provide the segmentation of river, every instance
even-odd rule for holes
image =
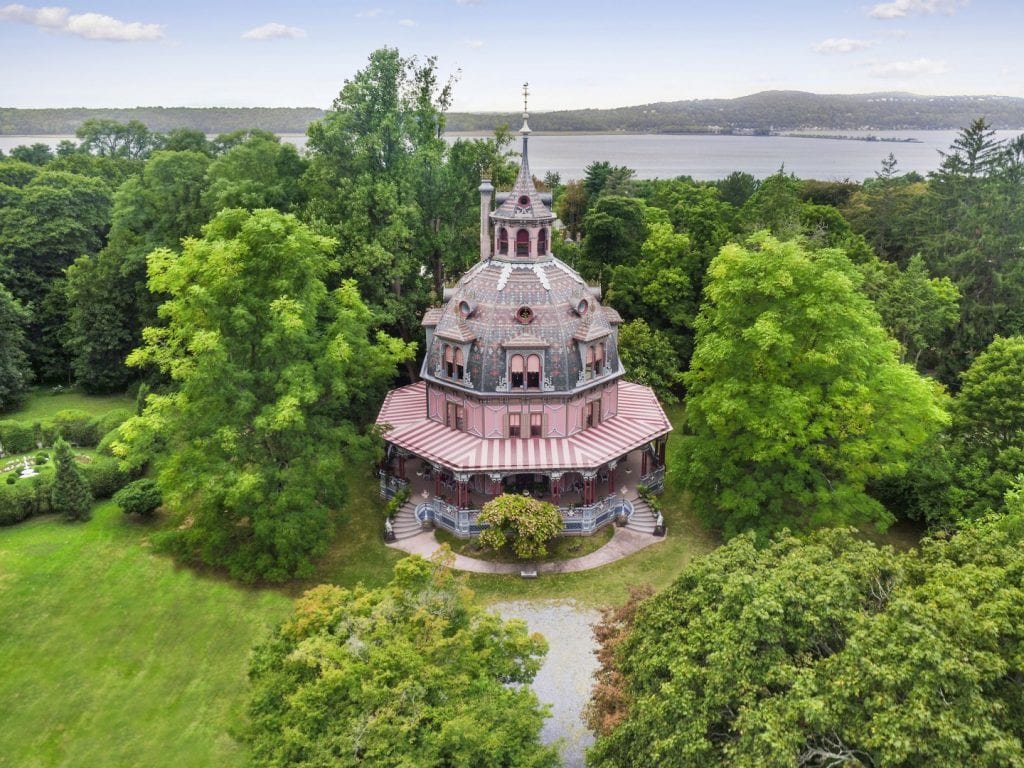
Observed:
[[[587,165],[595,161],[605,161],[634,169],[638,179],[670,178],[686,174],[700,180],[720,179],[735,171],[744,171],[762,179],[784,167],[787,172],[806,179],[862,181],[873,176],[890,152],[898,159],[898,172],[914,171],[924,174],[936,169],[940,161],[939,151],[947,150],[956,135],[957,131],[886,131],[870,132],[877,140],[867,141],[868,132],[842,131],[824,132],[860,138],[825,138],[821,136],[756,136],[605,134],[535,134],[530,141],[530,163],[532,172],[539,177],[550,171],[559,173],[563,181],[582,178]],[[55,146],[62,139],[75,139],[68,136],[0,136],[0,149],[6,152],[17,145],[42,142]],[[283,139],[301,147],[305,142],[304,134],[283,134]],[[998,131],[997,139],[1015,138],[1021,131]]]

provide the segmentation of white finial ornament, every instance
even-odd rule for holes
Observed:
[[[529,94],[528,87],[528,82],[524,82],[523,87],[523,98],[524,102],[523,121],[523,125],[520,131],[520,135],[528,135],[531,131],[528,125],[528,98]]]

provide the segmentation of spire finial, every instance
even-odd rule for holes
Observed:
[[[528,87],[528,82],[524,82],[523,87],[523,101],[524,105],[523,118],[523,125],[520,131],[520,135],[526,136],[531,132],[528,125],[528,98],[529,94]]]

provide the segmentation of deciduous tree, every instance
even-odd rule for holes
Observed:
[[[248,736],[255,766],[380,766],[472,766],[476,768],[544,768],[558,766],[557,749],[538,743],[544,712],[528,685],[538,670],[547,646],[540,635],[528,635],[522,622],[506,622],[474,605],[467,589],[442,565],[411,557],[397,563],[393,582],[377,590],[320,586],[300,597],[294,615],[254,652],[249,673],[253,690],[249,711]]]
[[[544,557],[547,553],[546,543],[562,532],[563,524],[557,508],[551,503],[516,494],[504,494],[484,504],[478,519],[489,527],[480,534],[480,544],[495,550],[502,549],[511,537],[512,548],[518,558],[527,559]]]
[[[25,347],[25,330],[29,317],[27,312],[2,284],[0,284],[0,412],[13,409],[23,401],[32,380],[32,373]]]

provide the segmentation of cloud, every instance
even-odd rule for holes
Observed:
[[[479,49],[484,46],[484,42],[481,40],[468,40],[464,43],[469,47],[475,49]]]
[[[911,15],[919,14],[928,15],[939,13],[951,15],[960,7],[967,5],[968,0],[893,0],[892,2],[880,3],[873,6],[868,14],[873,18],[884,19],[902,18]]]
[[[820,42],[813,44],[812,48],[815,52],[827,54],[845,53],[849,53],[872,47],[875,43],[870,41],[846,38],[828,38]]]
[[[869,68],[868,73],[871,77],[886,78],[914,77],[924,75],[938,75],[948,72],[948,68],[944,62],[936,61],[926,58],[919,58],[912,61],[900,61],[874,64]]]
[[[405,18],[398,20],[398,25],[405,27],[414,27],[418,24],[414,20]]]
[[[43,29],[74,35],[85,39],[124,42],[153,41],[163,39],[163,26],[158,24],[146,24],[138,22],[125,22],[106,15],[90,12],[79,14],[69,14],[68,8],[58,7],[31,8],[18,4],[12,4],[0,7],[0,20],[4,20],[25,23]]]
[[[372,8],[362,11],[358,12],[356,15],[357,18],[375,18],[380,16],[385,13],[384,9],[380,8]]]
[[[303,38],[307,36],[307,32],[303,29],[274,22],[271,22],[249,30],[240,35],[243,39],[254,40],[291,39]]]
[[[477,6],[482,4],[482,0],[456,0],[456,3],[461,6]]]

